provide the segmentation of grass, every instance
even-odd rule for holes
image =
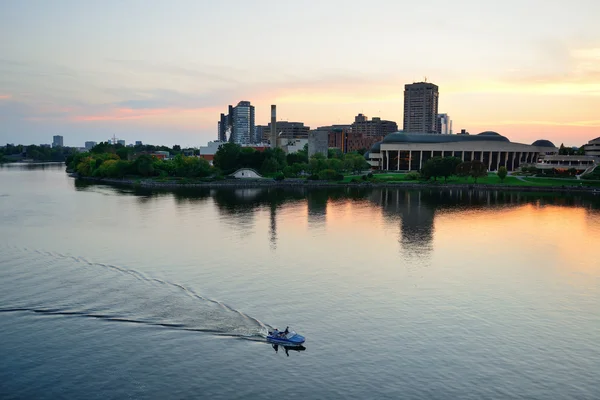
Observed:
[[[482,177],[477,179],[477,184],[494,185],[521,186],[558,187],[566,186],[574,187],[600,187],[600,181],[591,181],[573,179],[557,178],[520,177],[520,179],[515,176],[506,176],[503,182],[495,173],[488,173],[488,177]],[[376,173],[370,181],[376,183],[406,182],[409,183],[432,183],[435,181],[407,180],[405,173]],[[446,181],[442,178],[438,178],[436,182],[440,184],[476,184],[472,178],[461,178],[453,176]],[[359,175],[346,175],[340,183],[349,183],[355,178],[363,180]]]

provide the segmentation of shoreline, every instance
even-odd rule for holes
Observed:
[[[185,183],[169,182],[160,182],[150,179],[141,179],[137,180],[84,177],[79,177],[74,174],[69,174],[72,178],[99,183],[149,189],[187,189],[204,188],[208,189],[225,188],[343,188],[363,188],[367,189],[376,188],[434,189],[443,190],[459,189],[464,190],[510,191],[533,192],[578,193],[600,194],[600,188],[585,186],[532,186],[498,185],[467,183],[423,183],[401,182],[351,182],[339,183],[318,181],[296,180],[291,179],[280,181],[266,179],[262,180],[228,180],[212,182]]]

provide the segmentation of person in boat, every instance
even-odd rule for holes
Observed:
[[[284,335],[287,335],[289,332],[289,327],[286,327],[285,332],[284,330]]]

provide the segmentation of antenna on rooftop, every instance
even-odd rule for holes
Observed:
[[[424,80],[425,84],[427,82],[427,78],[425,75]]]

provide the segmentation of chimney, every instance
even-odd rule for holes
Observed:
[[[277,147],[277,140],[276,119],[276,105],[271,105],[271,117],[270,138],[270,147],[273,149]]]

